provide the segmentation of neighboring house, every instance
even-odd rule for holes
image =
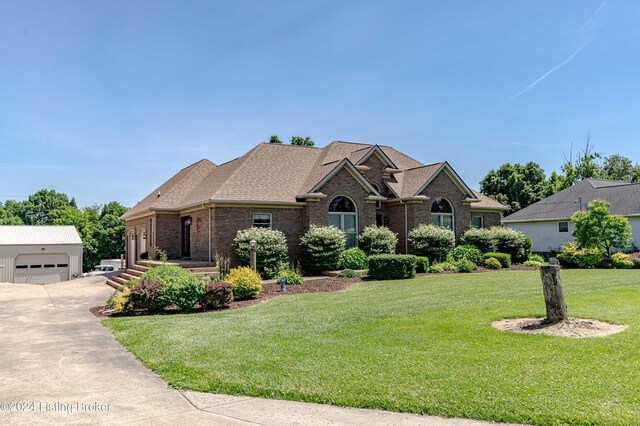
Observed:
[[[623,182],[587,179],[510,215],[502,219],[502,223],[506,226],[520,231],[533,239],[533,251],[538,252],[558,251],[565,243],[573,241],[573,224],[570,219],[576,211],[587,210],[588,203],[595,199],[603,199],[611,203],[610,213],[627,217],[632,226],[634,244],[640,245],[640,184],[634,184]]]
[[[64,281],[81,276],[83,259],[82,242],[75,226],[35,226],[19,225],[17,226],[0,226],[0,282],[21,283],[48,283]]]
[[[502,211],[507,207],[469,188],[447,162],[426,165],[390,147],[344,142],[334,142],[323,148],[261,143],[241,157],[221,165],[202,160],[182,170],[137,204],[122,216],[127,230],[127,260],[130,266],[144,253],[154,259],[156,247],[165,250],[170,258],[210,261],[216,253],[227,255],[237,264],[233,241],[237,231],[254,226],[262,226],[280,230],[286,234],[291,259],[300,259],[299,239],[311,225],[336,225],[346,233],[348,246],[357,245],[357,236],[365,226],[375,224],[387,226],[399,236],[398,252],[411,252],[406,239],[407,232],[421,223],[432,223],[451,228],[458,237],[471,226],[481,227],[499,225]]]

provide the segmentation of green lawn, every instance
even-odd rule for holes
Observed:
[[[347,292],[302,295],[276,298],[250,308],[205,314],[110,319],[105,321],[121,343],[176,388],[450,416],[545,425],[568,424],[640,424],[640,270],[564,270],[563,275],[566,298],[570,315],[631,325],[625,332],[605,338],[579,339],[507,333],[494,330],[490,323],[501,318],[545,315],[539,272],[535,271],[434,275],[414,280],[360,283]]]

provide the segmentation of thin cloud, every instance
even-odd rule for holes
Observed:
[[[562,62],[552,68],[515,95],[511,97],[508,101],[509,102],[515,99],[534,88],[541,82],[553,73],[573,60],[581,51],[587,47],[589,43],[587,43],[575,51],[567,58]]]
[[[595,11],[585,22],[580,29],[580,31],[583,31],[586,26],[597,16],[601,9],[605,6],[608,1],[609,0],[604,0],[601,4]]]

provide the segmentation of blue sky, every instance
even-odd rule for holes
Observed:
[[[321,147],[335,139],[391,145],[426,163],[448,160],[470,186],[477,188],[485,173],[505,162],[538,161],[548,173],[560,167],[573,142],[582,147],[588,130],[597,151],[623,154],[640,163],[640,25],[640,2],[615,0],[447,1],[232,1],[75,1],[7,1],[0,3],[0,200],[22,198],[45,186],[70,194],[82,205],[118,200],[129,207],[183,167],[205,157],[219,164],[234,158],[275,133],[287,141],[291,135],[310,136]]]

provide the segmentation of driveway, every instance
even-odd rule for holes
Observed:
[[[461,426],[481,425],[488,423],[459,419],[452,419],[273,400],[192,392],[182,392],[169,388],[161,378],[145,367],[115,340],[112,334],[87,309],[103,303],[113,291],[104,283],[105,277],[89,277],[68,282],[46,285],[0,284],[0,424],[114,424],[149,425],[185,423],[191,424],[240,425],[254,424],[273,425],[290,425],[363,424]]]

